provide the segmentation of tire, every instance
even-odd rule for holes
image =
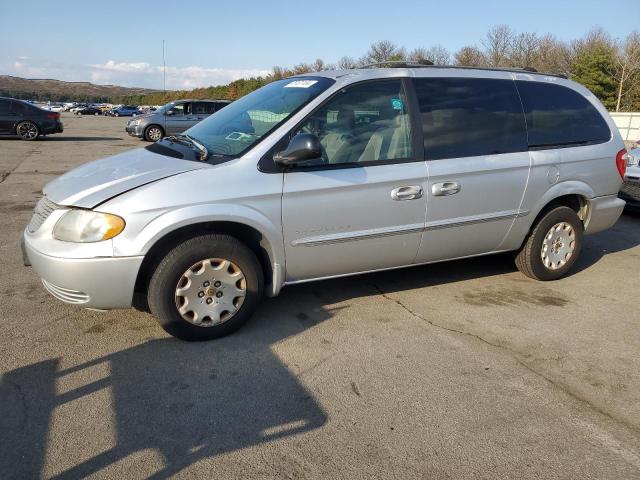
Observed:
[[[40,134],[39,128],[34,122],[28,121],[23,121],[18,123],[16,127],[16,133],[20,139],[30,141],[37,139]]]
[[[254,253],[236,238],[222,234],[207,234],[185,240],[169,251],[156,267],[149,284],[147,295],[148,304],[152,313],[166,332],[173,336],[186,341],[198,341],[214,339],[232,333],[249,320],[256,308],[262,296],[264,279],[260,264]],[[243,298],[234,295],[243,288],[245,292]],[[238,308],[233,313],[223,310],[228,306],[233,309]],[[185,311],[185,316],[179,312],[180,304]],[[210,259],[216,259],[208,264],[204,264]],[[241,283],[233,283],[237,277]],[[219,261],[226,260],[229,266]],[[179,296],[178,292],[185,292],[183,296]],[[194,311],[190,310],[188,306],[194,306]]]
[[[120,116],[118,112],[115,112],[114,115],[115,117],[119,117]]]
[[[99,114],[99,112],[94,112],[94,116],[98,116]]]
[[[556,280],[566,275],[575,263],[582,248],[584,228],[582,222],[574,210],[565,206],[559,206],[551,209],[540,218],[515,257],[515,263],[518,270],[528,277],[542,281]]]
[[[153,124],[146,127],[144,133],[144,139],[149,142],[155,142],[163,138],[165,134],[163,128],[158,125]]]

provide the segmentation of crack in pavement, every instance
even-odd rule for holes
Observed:
[[[542,373],[536,370],[519,358],[521,353],[505,345],[494,343],[476,334],[446,326],[436,323],[411,309],[401,301],[394,298],[380,288],[377,284],[372,283],[373,288],[384,298],[395,303],[407,312],[412,316],[427,323],[436,328],[456,334],[470,337],[492,347],[507,352],[520,365],[535,375],[543,379],[551,385],[585,406],[615,422],[631,430],[635,433],[640,434],[640,428],[627,422],[626,420],[618,418],[614,415],[593,404],[587,399],[572,391],[564,385],[559,383]]]
[[[2,183],[12,174],[28,159],[34,154],[37,153],[41,153],[41,151],[39,150],[29,150],[22,160],[18,161],[18,163],[10,170],[1,174],[0,175],[0,184]]]

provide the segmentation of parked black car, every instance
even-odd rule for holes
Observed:
[[[0,97],[0,135],[5,136],[17,136],[25,140],[34,140],[41,135],[56,133],[61,133],[63,130],[63,125],[60,119],[60,113],[48,111],[21,100],[3,97]]]
[[[75,114],[78,115],[102,115],[103,111],[101,109],[94,107],[86,107],[84,108],[76,111]]]

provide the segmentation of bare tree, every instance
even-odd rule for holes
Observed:
[[[487,63],[483,53],[475,46],[464,46],[454,54],[454,61],[455,65],[462,66],[485,66]]]
[[[534,67],[540,52],[541,41],[535,33],[524,32],[514,36],[511,43],[510,62],[512,66],[524,68],[529,67]]]
[[[435,65],[449,65],[451,62],[451,54],[443,45],[438,44],[433,46],[427,50],[427,59],[431,61]]]
[[[389,41],[384,40],[382,41],[376,42],[371,45],[368,51],[361,60],[361,62],[370,63],[383,63],[389,61],[405,60],[406,54],[404,49]]]
[[[513,38],[513,33],[507,25],[499,25],[491,28],[487,33],[485,39],[481,42],[484,48],[484,55],[490,67],[505,67],[510,66],[510,61]]]
[[[293,67],[293,75],[297,75],[307,73],[313,72],[314,70],[312,65],[305,63],[301,63],[296,65]]]
[[[431,61],[428,55],[428,50],[423,47],[419,47],[414,49],[408,54],[407,59],[409,62],[416,63],[423,63],[426,61]]]
[[[634,31],[627,36],[621,47],[619,53],[616,57],[616,71],[613,75],[619,83],[616,104],[616,112],[620,110],[622,99],[625,92],[625,88],[628,83],[635,84],[640,76],[640,35],[638,31]]]
[[[573,57],[571,48],[565,43],[561,41],[549,34],[539,38],[538,53],[532,66],[541,72],[545,72],[561,74],[568,76],[570,73],[570,68]]]
[[[348,56],[344,56],[338,60],[337,65],[338,69],[345,70],[349,69],[353,69],[357,67],[357,65],[356,61],[352,58]]]

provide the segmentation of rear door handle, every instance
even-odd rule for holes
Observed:
[[[411,200],[421,198],[423,195],[423,190],[421,186],[417,185],[413,185],[411,186],[403,186],[395,188],[391,192],[391,198],[398,201],[405,200]]]
[[[449,181],[441,183],[433,184],[431,189],[433,196],[445,196],[452,195],[457,193],[461,191],[461,186],[458,182]]]

